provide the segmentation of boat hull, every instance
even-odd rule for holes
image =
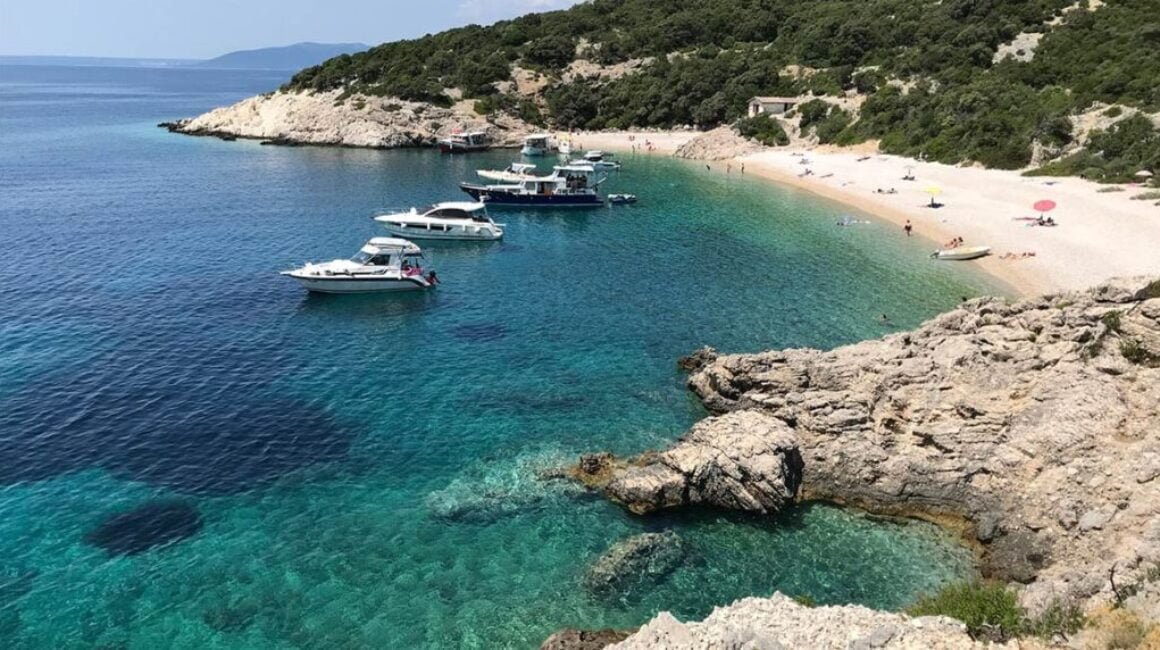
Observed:
[[[411,227],[388,223],[383,223],[384,228],[393,234],[409,239],[459,241],[496,241],[503,237],[502,229],[497,232],[482,228],[476,230],[473,225],[469,225],[464,228],[453,226],[446,230],[435,228]]]
[[[418,276],[398,278],[341,278],[292,274],[286,274],[296,280],[309,291],[319,293],[344,294],[369,293],[387,293],[426,290],[432,286],[424,279]]]
[[[439,148],[442,153],[449,154],[472,153],[486,151],[490,149],[490,145],[485,144],[473,145],[466,145],[446,143],[440,143]]]
[[[934,255],[935,258],[942,261],[967,261],[981,258],[989,255],[992,250],[988,247],[976,247],[974,248],[968,248],[936,251]]]
[[[604,204],[602,198],[596,194],[523,194],[514,192],[494,191],[485,186],[469,184],[462,184],[461,189],[475,199],[488,205],[522,207],[565,208],[573,208],[600,207]]]

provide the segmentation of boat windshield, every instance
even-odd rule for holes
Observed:
[[[391,257],[389,254],[381,253],[374,254],[361,251],[351,258],[351,261],[364,266],[389,266]]]

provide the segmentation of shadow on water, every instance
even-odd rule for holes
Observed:
[[[365,319],[374,319],[413,316],[436,309],[441,305],[437,288],[436,290],[373,294],[352,294],[348,295],[305,292],[297,308],[297,313],[331,317],[340,321],[355,321]]]
[[[81,370],[55,373],[33,382],[0,403],[0,485],[44,479],[72,471],[98,466],[121,478],[162,486],[190,494],[230,494],[252,489],[308,465],[344,460],[356,432],[345,430],[322,408],[286,394],[273,383],[284,371],[285,358],[262,350],[241,350],[235,345],[210,350],[205,343],[178,339],[105,354]]]

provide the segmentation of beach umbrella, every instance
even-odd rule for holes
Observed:
[[[924,191],[931,195],[931,202],[930,204],[932,207],[936,205],[936,201],[935,198],[942,193],[941,187],[933,186],[928,186]]]
[[[1045,213],[1054,209],[1058,206],[1055,201],[1045,199],[1036,202],[1033,206],[1033,209],[1041,213]]]
[[[1145,177],[1143,178],[1151,177],[1154,175],[1151,171],[1145,170],[1141,170],[1134,174],[1138,177]]]

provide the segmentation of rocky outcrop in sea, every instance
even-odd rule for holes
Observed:
[[[371,148],[393,148],[434,146],[438,139],[458,129],[469,131],[486,131],[496,146],[517,146],[530,127],[520,120],[504,115],[489,118],[475,113],[472,102],[461,102],[449,108],[391,98],[346,93],[341,91],[319,92],[283,92],[279,91],[249,98],[227,107],[217,108],[198,117],[160,124],[173,132],[190,135],[253,139],[280,145],[317,145]]]
[[[957,528],[980,548],[985,575],[1021,584],[1020,599],[1033,612],[1062,601],[1092,608],[1123,599],[1126,587],[1160,566],[1160,279],[1117,279],[1088,291],[1009,302],[994,297],[971,300],[913,330],[828,351],[799,349],[719,356],[704,349],[689,359],[690,387],[716,416],[701,422],[669,450],[626,460],[592,456],[574,471],[579,478],[637,513],[693,503],[758,512],[773,512],[795,498],[830,500],[884,513],[925,518]],[[791,614],[784,599],[745,601],[737,604],[757,627]],[[679,627],[667,619],[658,624],[675,638],[708,628]],[[788,647],[832,647],[812,636],[807,644],[778,640]],[[1142,617],[1158,609],[1153,601],[1133,604]],[[700,642],[647,647],[717,647]],[[821,624],[806,617],[798,623],[808,632]]]

